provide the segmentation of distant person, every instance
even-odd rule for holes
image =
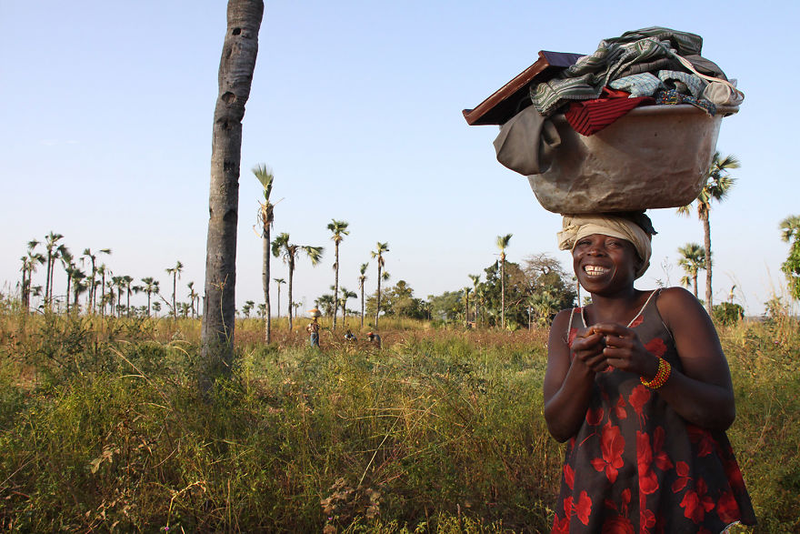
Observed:
[[[735,418],[734,394],[728,365],[712,321],[695,296],[680,287],[642,291],[633,286],[649,266],[653,230],[648,217],[642,212],[623,216],[591,215],[565,217],[558,247],[571,251],[574,271],[579,282],[591,295],[590,305],[561,311],[553,321],[548,344],[548,361],[544,384],[544,414],[550,434],[560,442],[568,442],[561,474],[561,487],[552,532],[587,533],[612,532],[721,533],[734,523],[755,524],[754,511],[726,432]]]
[[[350,329],[347,329],[345,336],[344,336],[346,341],[352,342],[356,342],[357,340],[356,336],[354,335]]]
[[[310,347],[319,347],[319,334],[320,326],[318,322],[318,318],[315,316],[312,321],[307,327],[307,331],[310,335]]]
[[[371,331],[367,333],[367,337],[368,341],[373,344],[378,348],[380,349],[382,346],[382,341],[380,335]]]

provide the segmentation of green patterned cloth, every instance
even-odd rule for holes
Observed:
[[[630,75],[648,71],[665,69],[680,71],[685,70],[675,58],[675,54],[683,56],[699,56],[702,48],[702,38],[694,34],[658,27],[653,27],[624,33],[621,37],[602,40],[594,54],[580,58],[576,63],[562,72],[558,77],[531,87],[531,98],[534,106],[546,118],[564,103],[573,100],[584,100],[598,98],[603,88],[612,81]]]

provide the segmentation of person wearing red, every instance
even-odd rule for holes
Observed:
[[[735,419],[734,398],[729,369],[712,321],[694,296],[680,287],[644,291],[634,288],[634,281],[647,270],[651,253],[652,224],[643,212],[628,214],[564,217],[564,230],[559,233],[559,248],[572,251],[573,268],[581,285],[592,295],[590,305],[560,312],[553,321],[548,344],[548,364],[544,384],[545,416],[549,431],[556,440],[567,443],[560,490],[552,532],[621,532],[625,533],[722,532],[734,523],[755,524],[756,518],[726,432]]]

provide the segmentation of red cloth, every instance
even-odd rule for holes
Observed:
[[[626,92],[612,89],[605,87],[599,99],[572,102],[564,116],[574,130],[585,136],[589,136],[605,128],[637,106],[648,103],[655,103],[652,97],[643,97],[629,98],[630,94]]]

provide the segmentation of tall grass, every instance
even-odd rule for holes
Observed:
[[[57,530],[158,531],[376,532],[547,532],[559,479],[562,448],[547,435],[542,415],[541,387],[546,363],[546,331],[514,332],[434,328],[421,324],[382,323],[383,348],[343,341],[344,330],[323,325],[322,350],[309,349],[302,319],[296,320],[294,333],[278,321],[269,347],[261,344],[263,321],[244,320],[237,323],[237,360],[231,377],[218,382],[208,403],[196,394],[193,377],[199,334],[198,321],[29,316],[10,309],[0,317],[0,529],[45,532]],[[720,330],[736,384],[739,415],[731,433],[761,523],[756,532],[797,532],[800,503],[800,400],[798,355],[800,331],[795,321],[741,325]]]

